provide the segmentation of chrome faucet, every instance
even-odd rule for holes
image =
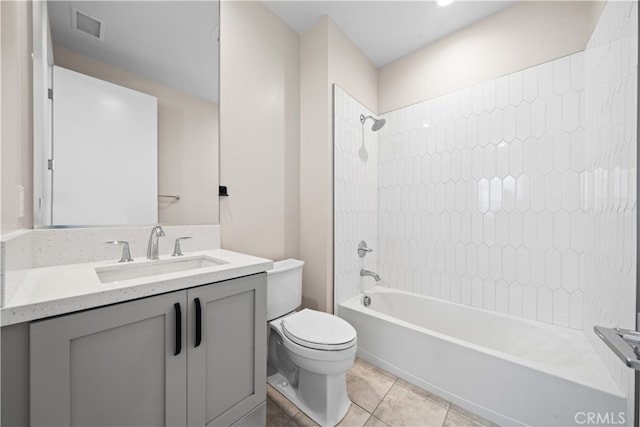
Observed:
[[[135,260],[131,257],[129,246],[129,243],[126,241],[108,241],[107,244],[123,245],[123,249],[121,259],[117,262],[130,262]]]
[[[378,274],[368,270],[362,269],[360,271],[360,275],[361,277],[370,276],[374,278],[376,282],[382,280]]]
[[[159,237],[166,236],[161,226],[159,225],[153,228],[149,239],[147,255],[147,259],[155,260],[159,257],[158,253],[158,249]]]

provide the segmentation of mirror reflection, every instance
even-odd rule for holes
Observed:
[[[34,219],[37,226],[76,226],[166,224],[210,224],[218,222],[218,69],[219,5],[217,1],[145,1],[135,2],[91,1],[48,1],[40,10],[34,9],[34,55],[41,55],[41,65],[34,57],[34,93],[39,93],[38,84],[54,90],[49,99],[34,103],[35,114]]]

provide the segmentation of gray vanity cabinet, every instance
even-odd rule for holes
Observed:
[[[187,404],[188,410],[188,426],[223,426],[230,425],[255,408],[266,399],[266,274],[244,278],[242,283],[226,282],[212,286],[207,286],[189,289],[188,297],[190,324],[202,324],[200,334],[191,330],[188,335],[188,370],[187,393],[189,397]],[[200,306],[201,322],[197,322],[198,305]],[[264,285],[260,285],[260,279],[265,281]]]
[[[179,303],[184,311],[187,291],[181,291],[49,319],[32,322],[30,328],[31,378],[30,398],[31,426],[109,425],[114,426],[137,425],[154,426],[183,424],[186,416],[186,351],[174,356],[176,340],[174,303]],[[180,335],[185,336],[187,328],[186,322],[182,321]]]
[[[181,426],[230,425],[261,404],[265,400],[266,338],[265,304],[266,296],[266,274],[259,274],[44,320],[32,322],[30,326],[30,409],[32,426],[74,425],[93,426]]]

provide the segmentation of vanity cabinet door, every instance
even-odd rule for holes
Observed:
[[[188,413],[187,420],[189,426],[229,426],[266,400],[266,275],[262,273],[212,285],[188,289],[189,324],[190,328],[188,339]],[[197,324],[201,325],[200,336]],[[198,304],[200,315],[198,319]]]
[[[31,402],[31,426],[177,426],[186,424],[186,311],[187,291],[180,291],[31,323],[30,330]],[[177,325],[177,304],[181,312],[181,324]],[[179,354],[175,355],[178,342],[181,346]]]

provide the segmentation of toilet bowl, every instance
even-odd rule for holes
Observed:
[[[346,415],[351,403],[348,397],[346,387],[346,371],[353,365],[357,348],[357,338],[355,329],[346,321],[336,316],[327,313],[306,309],[298,312],[292,311],[301,304],[301,284],[303,261],[287,260],[274,263],[274,269],[268,271],[267,292],[268,334],[268,383],[284,395],[309,417],[322,426],[334,426]],[[273,309],[277,304],[277,309],[270,310],[270,301]]]

